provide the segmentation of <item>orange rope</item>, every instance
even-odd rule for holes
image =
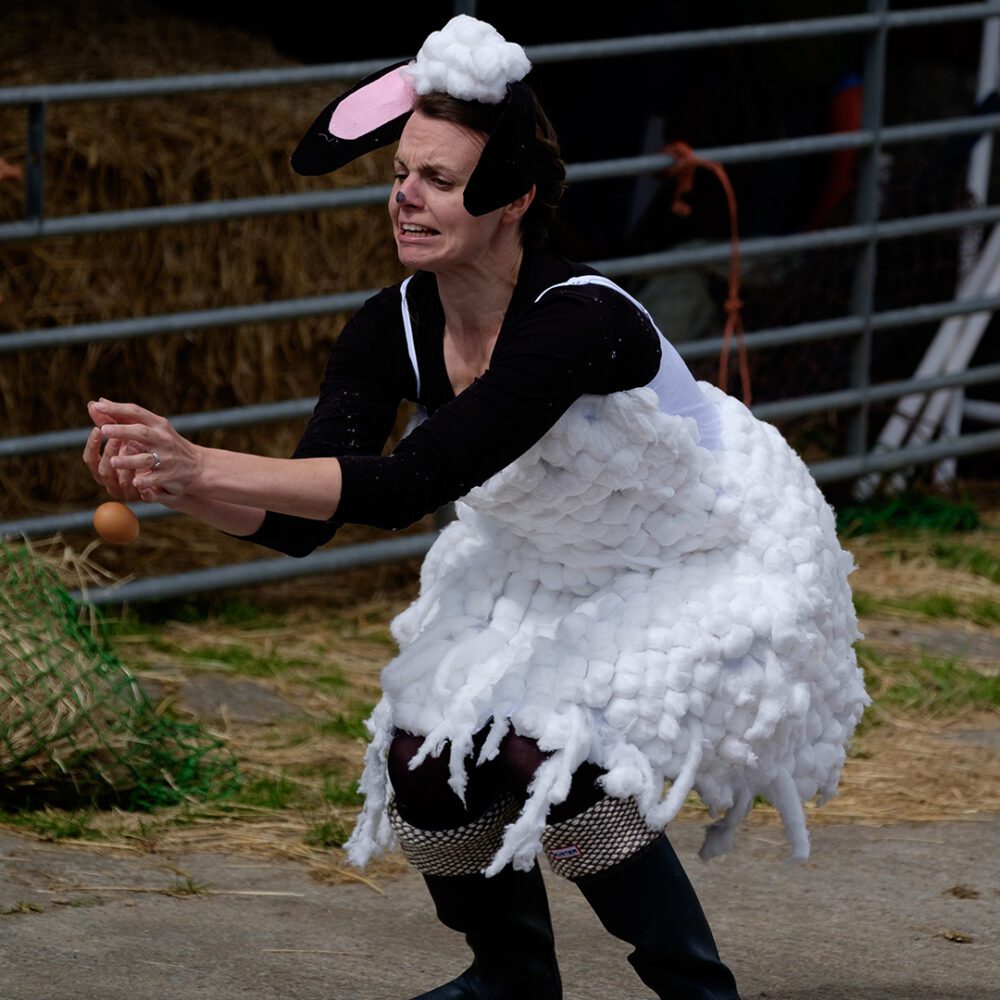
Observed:
[[[678,142],[665,146],[664,153],[674,158],[674,163],[667,171],[668,176],[676,177],[676,191],[672,210],[683,217],[690,214],[691,206],[682,199],[691,192],[697,167],[705,167],[717,177],[725,192],[729,208],[731,239],[731,253],[728,294],[725,304],[726,317],[718,378],[719,387],[726,391],[729,379],[729,360],[732,338],[736,337],[738,348],[738,360],[744,404],[749,406],[751,401],[750,375],[746,352],[740,298],[740,266],[737,206],[734,192],[726,172],[720,164],[699,158],[687,143]]]
[[[21,165],[12,164],[0,156],[0,181],[11,179],[21,179],[23,176],[23,171]]]

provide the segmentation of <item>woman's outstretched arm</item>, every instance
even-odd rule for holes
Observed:
[[[128,444],[110,459],[110,467],[119,473],[132,474],[132,486],[144,502],[160,502],[203,519],[235,534],[250,534],[260,526],[264,509],[319,520],[328,520],[336,510],[341,494],[340,463],[333,457],[287,459],[273,458],[198,446],[182,437],[165,418],[134,404],[102,400],[88,404],[89,413],[104,437]]]

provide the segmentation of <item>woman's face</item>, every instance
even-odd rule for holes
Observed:
[[[503,208],[476,218],[467,212],[463,203],[464,188],[477,164],[486,139],[483,135],[453,123],[429,118],[416,111],[408,120],[400,139],[395,160],[395,175],[389,202],[389,211],[400,261],[405,266],[440,273],[481,261],[499,242]],[[406,197],[401,202],[396,199],[400,192]]]

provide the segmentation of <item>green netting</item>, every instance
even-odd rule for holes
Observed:
[[[199,728],[158,714],[135,678],[99,638],[91,624],[80,622],[81,610],[53,571],[26,546],[13,547],[0,543],[0,797],[31,804],[113,800],[129,808],[143,808],[224,794],[238,785],[236,761],[220,741]],[[88,607],[92,623],[97,613]]]

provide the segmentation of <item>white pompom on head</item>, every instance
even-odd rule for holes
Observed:
[[[532,67],[521,45],[506,41],[492,25],[467,15],[461,14],[454,17],[441,29],[430,33],[414,60],[405,70],[418,94],[423,95],[434,92],[444,92],[457,99],[496,104],[504,99],[508,84],[521,80]]]

